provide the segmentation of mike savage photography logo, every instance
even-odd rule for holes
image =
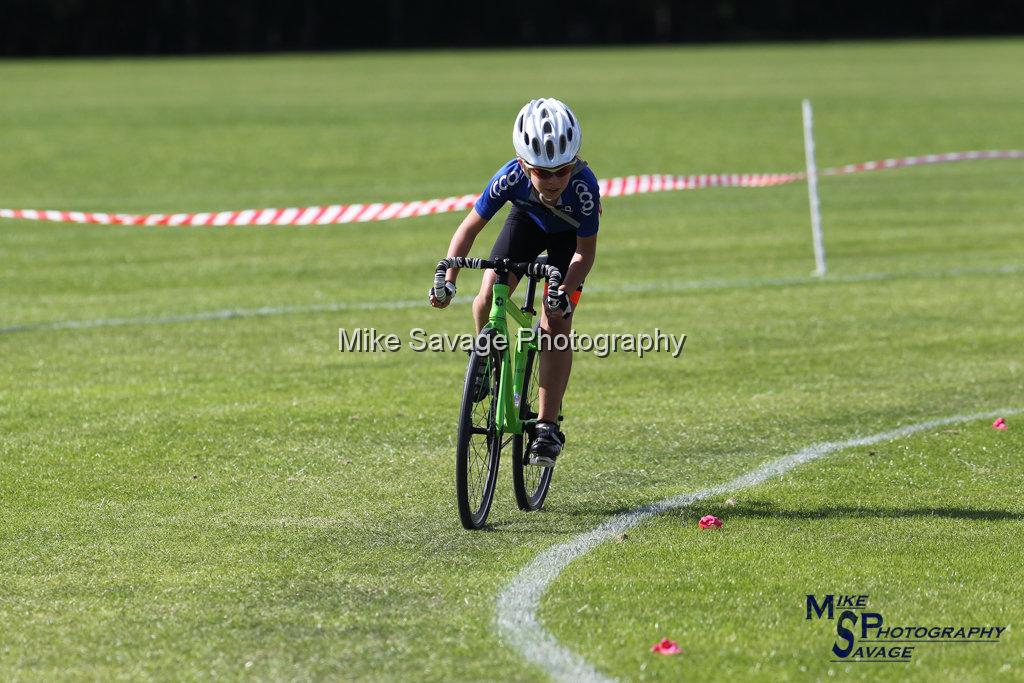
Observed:
[[[806,599],[806,620],[832,620],[835,627],[835,638],[829,653],[829,662],[837,663],[910,663],[920,649],[936,645],[984,644],[997,645],[1008,627],[988,624],[938,623],[916,623],[911,620],[887,620],[880,611],[869,611],[869,595],[827,594],[822,596],[807,594]]]
[[[653,353],[667,353],[677,359],[681,354],[688,335],[667,333],[655,327],[652,332],[580,334],[573,330],[568,334],[555,335],[539,334],[532,329],[520,328],[515,336],[516,341],[512,342],[500,335],[478,338],[483,344],[477,351],[489,354],[491,343],[497,351],[504,351],[517,344],[536,344],[541,351],[557,350],[590,353],[604,359],[614,353],[634,354],[641,358]],[[372,328],[339,328],[339,351],[346,353],[394,353],[406,348],[414,352],[434,352],[473,351],[478,340],[477,335],[467,333],[463,334],[429,333],[423,328],[412,328],[405,338],[396,333],[385,333]]]

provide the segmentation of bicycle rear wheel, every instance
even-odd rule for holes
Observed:
[[[466,529],[481,529],[486,522],[493,500],[500,456],[502,434],[496,422],[497,406],[500,399],[499,387],[502,356],[495,348],[494,339],[498,331],[486,329],[478,337],[467,367],[459,423],[456,458],[456,490],[460,520]],[[477,385],[477,376],[482,374],[484,385],[481,390]]]
[[[529,465],[527,460],[532,439],[532,432],[539,412],[539,353],[537,349],[530,349],[527,354],[525,366],[524,382],[519,399],[519,418],[529,424],[529,428],[524,427],[524,433],[513,437],[513,486],[517,503],[520,509],[529,511],[541,509],[548,492],[554,468]]]

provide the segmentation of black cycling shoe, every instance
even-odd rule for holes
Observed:
[[[557,425],[549,422],[538,422],[535,427],[533,440],[530,449],[530,464],[546,468],[555,466],[556,460],[565,442],[565,435],[559,431]]]

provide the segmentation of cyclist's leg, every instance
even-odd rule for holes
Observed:
[[[538,421],[556,423],[571,371],[573,353],[569,344],[569,340],[574,314],[564,319],[558,314],[549,318],[546,308],[542,307],[541,326],[544,334],[549,336],[540,356],[541,360],[539,380],[539,410]],[[574,231],[550,234],[547,246],[549,256],[548,262],[565,274],[576,248],[576,236]],[[582,284],[570,297],[575,309],[579,301],[582,289]]]
[[[517,262],[533,261],[546,248],[545,239],[546,235],[525,211],[513,206],[491,250],[490,259],[508,258]],[[498,277],[494,270],[485,270],[483,276],[480,290],[473,303],[473,311],[477,332],[486,324],[491,306],[492,289]],[[506,279],[511,291],[514,291],[519,279],[515,275],[509,274]]]

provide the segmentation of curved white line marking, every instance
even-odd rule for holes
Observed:
[[[967,275],[1010,274],[1024,272],[1024,264],[1012,263],[999,266],[970,268],[963,267],[932,271],[875,272],[822,277],[818,276],[802,276],[766,278],[717,279],[588,286],[587,292],[661,292],[728,289],[733,288],[811,285],[817,286],[832,284],[919,278],[952,277]],[[45,330],[84,329],[133,325],[166,324],[310,313],[399,309],[426,306],[426,297],[422,299],[389,301],[347,302],[290,306],[216,310],[174,315],[92,319],[26,323],[0,327],[0,335]],[[456,300],[452,305],[469,303],[469,298]]]
[[[538,621],[537,615],[542,595],[565,567],[600,544],[654,516],[676,508],[686,507],[699,500],[759,484],[802,464],[850,447],[870,445],[947,425],[1020,413],[1024,409],[1017,408],[967,415],[959,415],[927,421],[872,435],[843,441],[814,444],[796,453],[767,463],[728,482],[694,492],[674,496],[615,516],[594,528],[543,552],[519,572],[497,597],[496,618],[499,636],[527,660],[541,668],[557,681],[613,681],[595,669],[580,656],[563,646]]]

